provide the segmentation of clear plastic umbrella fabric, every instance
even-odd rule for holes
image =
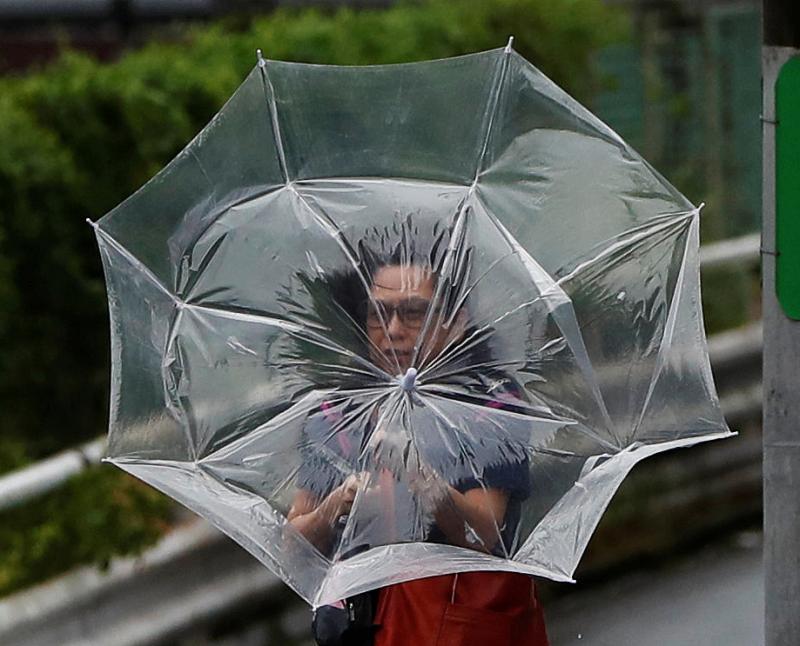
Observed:
[[[698,210],[614,133],[509,47],[446,60],[374,67],[328,67],[261,60],[210,124],[160,174],[94,225],[106,272],[112,327],[112,392],[108,460],[190,507],[241,544],[314,606],[402,580],[469,570],[507,570],[569,581],[588,540],[622,479],[638,461],[655,453],[729,435],[712,381],[699,299]]]

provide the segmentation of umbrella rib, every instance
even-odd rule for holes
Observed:
[[[512,249],[509,253],[498,258],[473,282],[461,297],[457,305],[453,307],[453,311],[448,322],[448,326],[452,321],[456,312],[476,286],[498,265],[507,259],[517,255]],[[431,364],[425,368],[425,372],[429,372],[433,371],[462,352],[465,348],[461,348],[457,345],[452,345],[458,340],[454,338],[450,340],[447,345],[440,354]],[[543,292],[538,298],[531,301],[527,301],[516,308],[487,323],[475,332],[477,334],[488,330],[495,324],[501,321],[507,316],[523,307],[534,304],[548,295]],[[429,351],[423,359],[423,364],[429,355]],[[451,355],[446,354],[451,350],[453,350]]]
[[[375,428],[377,428],[390,412],[396,413],[396,407],[391,403],[399,399],[399,390],[387,395],[384,391],[378,394],[369,401],[364,403],[359,411],[355,415],[355,419],[348,419],[348,426],[354,426],[363,417],[365,425],[383,399],[386,399],[384,410],[380,412]],[[339,561],[348,542],[352,537],[363,498],[359,490],[354,500],[343,529],[341,538],[332,558],[334,562]],[[325,441],[331,438],[337,433],[342,431],[345,418],[336,424],[339,428],[332,429]],[[370,446],[365,441],[357,458],[359,462],[364,459]]]
[[[510,59],[511,47],[506,47],[502,52],[498,70],[493,83],[492,91],[486,111],[484,131],[481,144],[481,148],[477,161],[474,177],[467,194],[459,207],[459,212],[453,227],[453,238],[456,238],[455,233],[460,233],[459,226],[465,231],[466,223],[462,224],[465,219],[469,201],[474,194],[484,161],[500,96]],[[424,338],[430,326],[432,317],[429,311],[418,338]],[[442,291],[441,287],[444,281],[438,281],[436,290],[432,302],[438,302]],[[455,252],[459,242],[455,246],[451,244],[444,262],[448,266],[450,258]],[[430,353],[430,347],[423,356],[422,362],[427,360]],[[439,311],[437,325],[441,323],[443,313]],[[418,349],[415,348],[413,361],[417,360]],[[440,273],[445,274],[445,265]]]
[[[544,296],[540,295],[533,299],[522,303],[476,329],[465,339],[458,340],[454,338],[442,352],[430,365],[425,367],[420,374],[420,378],[427,375],[471,349],[484,339],[484,333],[490,332],[493,326],[513,314],[542,300]]]
[[[465,197],[459,207],[459,212],[453,227],[453,238],[456,238],[456,232],[460,233],[462,239],[465,234],[466,222],[462,223],[465,219],[470,199],[474,194],[483,165],[490,138],[501,91],[503,87],[510,59],[511,47],[507,46],[502,52],[498,70],[495,77],[489,102],[486,110],[484,131],[473,180]],[[441,273],[445,274],[445,266],[449,269],[449,261],[459,245],[458,238],[455,246],[451,244]],[[429,311],[418,338],[424,338],[430,326],[432,317]],[[444,281],[438,281],[436,291],[431,302],[438,303],[442,291],[441,287]],[[431,351],[429,347],[421,361],[427,361]],[[443,312],[438,312],[437,325],[441,324]],[[413,360],[416,362],[419,348],[415,348]],[[459,230],[459,225],[464,232]]]
[[[194,149],[194,147],[190,147],[188,151],[197,164],[213,195],[215,187],[204,165]]]
[[[275,317],[259,314],[241,312],[225,308],[186,302],[185,307],[190,310],[203,311],[223,317],[245,322],[255,322],[276,327],[294,336],[300,336],[305,340],[315,344],[322,348],[334,351],[355,360],[361,365],[366,367],[373,375],[377,371],[386,378],[391,379],[390,375],[359,355],[327,338],[310,330],[307,326]]]
[[[267,108],[270,119],[270,123],[277,149],[279,166],[285,185],[289,182],[283,142],[277,114],[277,108],[274,98],[274,90],[266,72],[266,64],[261,58],[258,65],[267,104]],[[274,188],[258,192],[224,207],[211,217],[208,223],[195,237],[190,246],[191,249],[203,235],[218,221],[219,217],[233,207],[273,192]],[[214,186],[200,159],[191,147],[189,151],[195,160],[213,192]],[[187,294],[192,290],[196,281],[188,281],[183,291]]]
[[[265,97],[267,101],[271,127],[277,148],[279,165],[284,179],[285,184],[289,185],[291,182],[289,175],[280,123],[278,116],[274,88],[267,72],[267,63],[261,58],[258,63],[264,87]]]
[[[456,339],[452,339],[448,344],[440,355],[426,369],[428,372],[437,368],[447,361],[449,361],[474,345],[459,347],[458,345],[452,346]],[[548,297],[550,292],[546,290],[540,293],[537,298],[523,303],[493,320],[487,323],[476,331],[470,338],[473,338],[477,334],[489,331],[492,326],[500,322],[508,316],[523,308],[533,304]],[[473,290],[478,283],[485,278],[496,265],[507,258],[519,255],[513,246],[509,245],[511,250],[507,255],[502,256],[498,259],[479,277],[474,282],[463,296],[462,301],[465,300],[469,292]],[[453,351],[448,355],[449,350]]]
[[[479,472],[474,462],[468,458],[469,452],[459,436],[458,429],[459,427],[450,420],[446,414],[429,399],[423,403],[432,410],[435,416],[439,418],[440,424],[436,425],[437,431],[446,443],[447,439],[441,427],[441,421],[450,426],[457,431],[452,434],[458,445],[459,451],[468,463],[473,476],[480,486],[481,490],[486,494],[487,490],[483,476]],[[509,558],[508,552],[503,540],[502,533],[496,519],[493,516],[492,521],[497,537],[497,540],[501,547],[505,558]],[[468,525],[465,520],[465,525],[470,526]],[[474,528],[470,529],[474,532]]]
[[[342,474],[346,475],[350,474],[353,470],[352,466],[330,449],[327,448],[327,443],[339,434],[354,426],[359,419],[371,414],[374,409],[386,395],[384,392],[377,392],[372,398],[365,402],[355,405],[359,406],[359,410],[350,413],[350,416],[343,415],[341,419],[332,424],[330,431],[325,435],[321,442],[309,443],[313,447],[335,456],[336,466]]]
[[[537,421],[558,424],[562,427],[568,426],[571,432],[579,433],[598,443],[613,454],[618,453],[621,449],[591,430],[587,425],[577,421],[578,414],[568,418],[563,416],[548,418],[500,409],[491,408],[491,413],[496,415],[527,419],[533,421]],[[467,407],[472,406],[478,408],[488,408],[477,404],[465,401],[458,397],[464,397],[459,393],[437,386],[435,390],[428,389],[429,396],[447,400],[451,399]],[[553,416],[560,415],[558,412],[552,411]],[[558,404],[557,400],[554,404]]]
[[[500,423],[499,419],[506,417],[516,420],[518,414],[501,408],[490,408],[483,419],[495,429],[499,433],[505,434],[513,439],[515,434]],[[558,430],[567,426],[571,427],[577,424],[572,420],[559,420],[525,416],[524,419],[530,422],[537,422],[550,425],[551,429],[541,435],[546,435],[545,442],[549,442]],[[486,412],[486,407],[482,407],[468,402],[458,402],[466,408],[475,408],[482,412]],[[438,397],[447,401],[448,399],[445,395],[433,395],[433,399]],[[533,450],[539,450],[539,447],[532,447]]]
[[[95,230],[99,238],[100,237],[137,269],[143,273],[152,283],[172,301],[179,306],[181,301],[146,265],[127,249],[109,233],[96,225]]]
[[[567,274],[557,279],[556,284],[560,286],[570,281],[589,267],[623,247],[630,246],[639,241],[656,233],[678,225],[683,226],[683,219],[689,219],[698,214],[700,210],[696,209],[682,214],[683,218],[676,219],[677,215],[660,216],[665,219],[654,225],[651,221],[640,226],[625,232],[627,236],[610,243],[589,259],[582,262],[575,267]]]
[[[183,303],[175,294],[171,292],[151,270],[133,254],[123,246],[111,235],[98,225],[94,227],[98,241],[102,240],[140,271],[159,291],[163,292],[178,309],[179,314]],[[176,412],[184,419],[178,420],[189,450],[195,460],[197,451],[188,421],[188,415],[183,406],[171,401],[171,397],[165,397],[165,405],[172,415]],[[174,338],[176,317],[172,324],[172,328],[169,333],[168,346],[172,343]],[[161,379],[166,395],[167,391],[163,373]]]
[[[545,410],[517,397],[507,403],[517,410],[509,410],[479,403],[484,402],[497,404],[498,400],[488,395],[469,391],[465,394],[466,388],[442,384],[428,384],[420,387],[420,392],[427,393],[431,396],[456,401],[465,405],[489,412],[499,412],[517,419],[533,420],[537,421],[558,423],[562,425],[569,425],[574,424],[575,420],[558,416],[549,409]]]
[[[584,272],[589,267],[620,249],[631,246],[657,233],[663,232],[675,227],[684,227],[687,222],[691,224],[699,213],[699,207],[690,211],[665,214],[657,218],[657,223],[647,222],[626,232],[626,236],[622,239],[618,239],[602,249],[591,258],[577,265],[572,271],[558,279],[557,284],[560,286],[567,283]],[[649,384],[645,400],[637,421],[631,429],[632,436],[637,431],[641,423],[661,368],[657,366]],[[671,319],[674,326],[674,297],[680,283],[676,280],[676,285],[673,291],[673,304],[668,315],[668,324]],[[663,345],[664,335],[660,344],[658,358],[662,358],[664,350]],[[684,252],[684,260],[688,249],[688,245]],[[683,276],[683,265],[679,276]]]
[[[477,162],[476,170],[470,192],[474,191],[474,188],[483,169],[485,158],[494,124],[500,96],[504,86],[512,50],[510,47],[506,47],[501,55],[498,72],[497,72],[485,118],[486,122],[482,145]]]
[[[485,214],[506,241],[513,251],[518,255],[537,286],[540,280],[544,278],[550,282],[540,296],[552,295],[562,302],[551,310],[550,314],[562,333],[580,369],[588,383],[589,390],[593,394],[608,431],[617,442],[617,450],[622,448],[604,398],[599,386],[599,380],[590,359],[577,319],[572,302],[559,283],[554,280],[516,240],[497,218],[488,209],[484,208]],[[574,324],[574,338],[572,341],[564,332],[562,317],[557,316],[558,305],[568,304],[570,316],[567,323]]]
[[[330,369],[330,375],[337,372],[350,376],[375,377],[374,372],[359,369],[356,367],[333,363],[315,361],[314,366],[318,368],[325,368]],[[284,366],[301,368],[308,365],[307,359],[290,359],[280,362]],[[385,385],[389,386],[389,381]]]
[[[481,334],[490,330],[493,325],[501,321],[508,316],[525,307],[532,305],[542,299],[541,295],[535,299],[528,301],[505,313],[493,321],[474,331],[462,344],[450,347],[451,351],[447,355],[447,350],[420,374],[420,379],[424,376],[432,378],[441,379],[443,375],[431,375],[431,373],[453,359],[467,351],[482,340]],[[608,448],[614,451],[618,451],[621,447],[610,443],[599,436],[591,433],[585,432],[586,435],[599,442]],[[610,418],[606,420],[609,425],[609,430],[613,427]],[[464,369],[459,371],[460,374]]]
[[[485,340],[484,332],[488,331],[488,327],[476,329],[467,337],[462,339],[455,337],[451,338],[440,354],[436,357],[432,363],[422,369],[419,375],[419,379],[425,378],[434,377],[431,373],[453,361],[459,356],[476,347],[481,341]],[[457,374],[461,372],[459,369]]]
[[[427,378],[431,380],[441,380],[462,375],[476,369],[481,369],[485,370],[510,368],[516,366],[524,365],[525,361],[517,360],[498,360],[486,361],[479,363],[471,363],[464,366],[457,366],[447,370],[438,372],[434,370],[426,373]],[[438,366],[443,369],[447,366]]]
[[[320,391],[316,393],[310,393],[272,419],[260,425],[242,437],[213,451],[198,461],[202,463],[211,463],[228,459],[238,451],[242,451],[249,444],[302,417],[306,417],[318,409],[327,393]],[[350,466],[336,453],[325,444],[338,433],[342,431],[344,425],[351,426],[354,420],[348,417],[344,417],[332,426],[331,431],[324,436],[320,441],[312,442],[305,442],[303,446],[313,447],[314,451],[319,451],[332,467],[344,474],[350,473]],[[361,405],[362,411],[358,411],[353,415],[360,416],[366,408],[374,406],[385,393],[381,392],[376,394],[369,400]],[[329,394],[334,397],[342,394],[330,390]],[[360,391],[353,392],[360,395]]]
[[[343,232],[332,218],[317,204],[313,204],[300,192],[296,188],[294,183],[289,183],[289,188],[309,211],[315,220],[335,241],[345,256],[364,287],[368,297],[378,313],[383,332],[386,337],[390,336],[386,322],[372,294],[369,282],[363,272],[357,254],[345,237]],[[391,346],[392,356],[399,373],[399,364],[394,347]],[[373,349],[385,356],[378,346],[366,335]]]
[[[181,309],[184,304],[174,293],[170,291],[150,269],[132,253],[118,242],[113,236],[96,225],[95,230],[99,241],[101,239],[141,272],[158,290],[164,293],[178,310],[178,314],[171,323],[166,348],[171,347],[173,342],[176,329],[176,323],[179,319]],[[168,389],[163,372],[160,378],[164,389],[164,403],[168,411],[173,415],[177,414],[181,419],[177,420],[186,439],[187,445],[194,460],[197,451],[189,424],[189,414],[180,403],[173,401],[172,397],[168,395]]]
[[[513,51],[515,58],[535,76],[538,83],[531,83],[539,95],[545,99],[557,109],[561,110],[566,108],[569,113],[590,131],[589,135],[608,142],[627,151],[635,152],[628,145],[614,130],[593,114],[539,70],[524,57]]]
[[[209,219],[206,225],[201,228],[186,247],[188,249],[193,249],[196,245],[214,225],[218,223],[221,217],[235,208],[271,194],[279,190],[277,185],[269,188],[263,189],[236,200],[218,208]],[[213,254],[209,258],[204,258],[200,268],[189,277],[179,291],[187,298],[195,286],[200,274],[212,260]],[[216,248],[212,251],[216,254]],[[180,285],[180,279],[177,284]]]
[[[434,292],[431,299],[432,304],[440,304],[448,275],[455,261],[454,256],[463,243],[466,232],[468,210],[467,203],[473,188],[460,203],[456,217],[451,229],[450,239],[444,257]],[[429,307],[417,339],[425,339],[430,329],[434,316],[434,308]],[[420,346],[415,344],[412,360],[412,364],[417,364]],[[441,324],[442,314],[441,309],[437,315],[437,326]],[[429,347],[426,351],[422,361],[426,361],[431,351]]]

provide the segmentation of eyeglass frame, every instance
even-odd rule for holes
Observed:
[[[431,301],[427,299],[417,298],[412,298],[394,302],[374,299],[368,299],[365,304],[365,324],[368,329],[379,330],[383,327],[384,321],[387,327],[396,314],[401,324],[411,329],[418,330],[422,328],[431,305]],[[409,322],[407,310],[410,303],[425,303],[424,308],[419,308],[420,317],[418,322]],[[381,312],[375,307],[376,303],[381,308]],[[384,316],[382,321],[380,315]],[[371,317],[373,320],[372,324],[370,321]]]

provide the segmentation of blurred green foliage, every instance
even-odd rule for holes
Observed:
[[[99,434],[106,427],[109,361],[107,313],[99,254],[85,218],[97,219],[150,178],[202,128],[254,65],[256,48],[261,47],[268,58],[339,64],[374,64],[443,57],[506,45],[508,34],[515,34],[515,48],[578,98],[588,99],[601,80],[593,68],[593,54],[604,45],[626,35],[626,17],[598,0],[435,0],[402,4],[384,10],[281,10],[260,18],[234,17],[208,27],[187,29],[181,42],[153,43],[108,65],[70,51],[45,69],[25,76],[0,78],[0,410],[0,473]],[[0,514],[0,594],[47,577],[79,562],[106,562],[113,554],[135,551],[155,540],[168,518],[168,504],[159,494],[105,467],[91,470],[45,498]]]
[[[135,553],[154,541],[166,529],[170,516],[171,504],[162,496],[145,484],[104,467],[95,467],[74,478],[65,486],[41,499],[0,513],[0,596],[25,586],[51,577],[80,563],[95,563],[104,568],[117,553]]]
[[[94,240],[84,219],[97,219],[150,178],[202,128],[253,66],[257,46],[273,58],[344,64],[396,62],[447,56],[505,45],[509,33],[515,34],[515,47],[567,89],[586,98],[598,80],[590,61],[595,49],[625,34],[625,17],[597,0],[435,0],[426,3],[404,4],[383,10],[282,10],[255,20],[230,19],[218,25],[188,31],[185,43],[154,43],[111,64],[101,64],[76,53],[65,53],[55,65],[25,77],[0,79],[0,286],[0,402],[0,438],[21,440],[31,459],[94,436],[105,426],[108,370],[107,321],[101,270]]]
[[[702,275],[703,309],[705,327],[708,335],[747,323],[757,305],[753,303],[754,295],[760,294],[756,284],[758,279],[749,268],[738,266],[731,266],[704,271]]]

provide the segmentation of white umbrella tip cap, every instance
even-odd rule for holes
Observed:
[[[400,384],[402,389],[406,391],[413,390],[416,384],[417,372],[416,368],[409,367],[406,372],[400,379]]]

